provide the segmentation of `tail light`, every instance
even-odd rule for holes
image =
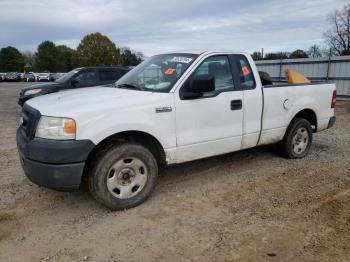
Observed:
[[[336,104],[336,89],[335,91],[334,89],[332,98],[331,103],[331,108],[335,108]]]

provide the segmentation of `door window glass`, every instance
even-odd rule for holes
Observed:
[[[95,71],[88,71],[80,74],[76,77],[77,82],[78,81],[77,85],[80,86],[86,86],[93,85],[97,83],[97,75]]]
[[[100,71],[100,81],[103,82],[112,81],[110,82],[116,81],[119,77],[119,75],[117,71]]]
[[[195,77],[201,75],[210,75],[214,76],[215,82],[215,92],[220,91],[232,90],[234,86],[231,70],[230,64],[227,56],[213,56],[203,61],[201,65],[197,68],[192,77]],[[210,94],[213,92],[209,92]]]
[[[242,88],[245,89],[254,89],[255,87],[255,81],[254,77],[253,72],[248,61],[246,57],[241,55],[237,55],[236,57],[236,61],[239,72],[240,83]]]

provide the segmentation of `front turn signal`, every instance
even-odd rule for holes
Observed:
[[[73,119],[69,119],[64,122],[64,129],[65,133],[70,134],[75,134],[76,132],[76,124],[74,120]]]

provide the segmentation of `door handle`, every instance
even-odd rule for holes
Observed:
[[[238,110],[242,109],[242,100],[232,100],[231,103],[231,110]]]

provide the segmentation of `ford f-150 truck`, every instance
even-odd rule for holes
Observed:
[[[21,118],[22,122],[17,132],[17,143],[20,157],[26,176],[36,184],[55,189],[70,190],[79,188],[83,178],[87,178],[89,190],[98,201],[114,211],[136,206],[149,197],[155,186],[158,174],[158,167],[199,159],[258,146],[276,143],[282,155],[288,158],[302,158],[309,152],[314,133],[330,128],[335,122],[334,109],[336,101],[336,87],[333,83],[287,84],[262,85],[258,72],[251,57],[243,52],[214,52],[192,53],[174,53],[157,55],[149,58],[129,72],[115,83],[115,88],[95,87],[70,90],[31,99],[24,104]]]

